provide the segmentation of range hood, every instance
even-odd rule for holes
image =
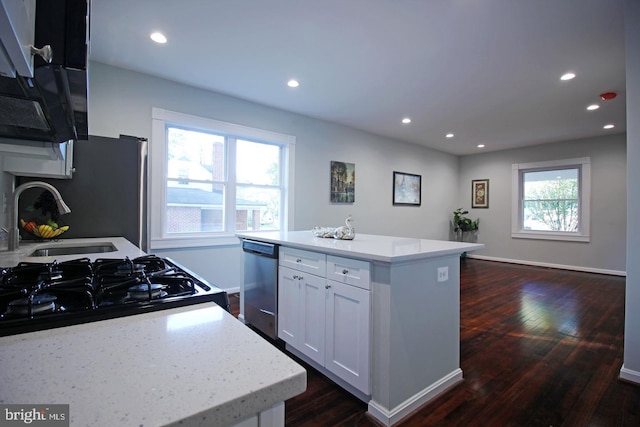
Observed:
[[[38,0],[36,4],[36,19],[35,42],[36,46],[50,45],[54,51],[51,63],[46,63],[38,57],[34,58],[34,77],[0,77],[0,138],[15,140],[42,141],[58,143],[70,140],[88,139],[87,100],[88,12],[88,0]]]

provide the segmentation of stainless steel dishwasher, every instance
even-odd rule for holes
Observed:
[[[274,340],[277,334],[277,294],[278,272],[278,249],[279,245],[256,241],[243,239],[242,244],[244,255],[244,316],[245,322]]]

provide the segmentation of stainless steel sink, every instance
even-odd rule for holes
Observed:
[[[27,256],[34,257],[68,255],[115,252],[117,249],[112,243],[98,243],[98,244],[74,246],[60,246],[42,247],[35,250]]]

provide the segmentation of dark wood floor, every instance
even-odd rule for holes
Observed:
[[[461,365],[464,375],[464,381],[403,421],[401,427],[426,426],[539,426],[543,427],[578,426],[640,426],[640,386],[619,381],[618,376],[623,359],[624,296],[625,278],[620,277],[465,259],[461,266]],[[366,404],[353,397],[303,363],[309,372],[307,392],[286,402],[286,426],[378,426],[366,413]],[[238,294],[231,296],[233,313],[238,313]]]

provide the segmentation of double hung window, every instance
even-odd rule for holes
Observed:
[[[174,247],[231,243],[234,232],[288,229],[289,183],[292,174],[291,161],[295,138],[291,136],[214,120],[185,115],[153,108],[153,138],[150,150],[150,220],[151,248]]]
[[[520,164],[514,164],[512,170],[512,191],[513,195],[512,222],[512,237],[560,240],[589,241],[590,236],[589,223],[590,197],[590,158],[579,158],[556,161]]]

